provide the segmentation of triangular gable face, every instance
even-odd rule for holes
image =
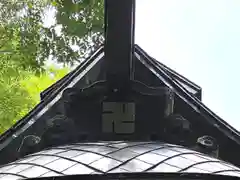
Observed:
[[[186,78],[182,76],[176,72],[158,61],[152,58],[155,62],[156,61],[156,66],[164,70],[184,88],[190,93],[196,97],[200,100],[201,100],[202,92],[201,87],[200,87]],[[160,86],[164,84],[159,83],[156,76],[151,73],[150,72],[150,71],[145,69],[145,66],[140,63],[136,62],[135,67],[135,74],[134,72],[135,78],[134,76],[135,79],[145,83],[150,86]],[[41,95],[41,99],[43,99],[52,92],[56,89],[72,75],[79,69],[81,68],[82,64],[80,65],[72,71],[66,75],[58,81],[42,92],[41,91],[40,97]],[[139,57],[135,52],[135,56],[134,57],[135,59]],[[91,84],[91,82],[88,82],[88,84]],[[86,82],[88,81],[86,78]],[[144,73],[142,72],[143,70],[144,72]],[[104,73],[103,71],[102,74]],[[148,77],[151,76],[150,78]],[[145,77],[144,75],[145,73]]]
[[[108,97],[105,90],[105,72],[103,67],[104,59],[104,53],[102,49],[94,56],[82,64],[72,72],[42,93],[44,98],[28,115],[18,122],[15,126],[0,137],[0,164],[15,160],[20,155],[30,153],[46,147],[69,143],[81,140],[120,140],[124,139],[131,140],[160,140],[171,143],[189,146],[193,145],[198,137],[205,135],[209,135],[217,138],[219,144],[222,148],[223,152],[228,152],[229,148],[237,149],[236,141],[233,137],[229,138],[229,131],[226,125],[221,124],[217,117],[208,112],[198,99],[185,86],[191,84],[187,80],[170,71],[168,68],[160,66],[155,60],[150,57],[136,45],[134,56],[134,80],[132,86],[134,90],[130,93],[126,102],[117,102]],[[23,138],[34,135],[42,138],[40,145],[26,149]],[[221,154],[228,160],[234,162],[235,153],[230,154]],[[192,89],[199,90],[197,86],[192,87]],[[67,95],[65,90],[69,88],[73,88],[69,90]],[[228,146],[223,145],[227,139]],[[128,112],[134,113],[134,116],[129,115]]]

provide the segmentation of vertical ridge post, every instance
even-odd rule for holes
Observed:
[[[129,83],[132,77],[132,61],[134,41],[135,11],[135,0],[105,0],[105,65],[107,74],[106,75],[107,81],[112,89],[126,89],[130,87]]]

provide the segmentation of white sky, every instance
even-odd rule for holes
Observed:
[[[240,75],[239,65],[240,55],[240,0],[136,0],[137,4],[136,13],[136,43],[139,45],[152,56],[178,72],[202,87],[203,91],[203,102],[218,115],[237,129],[240,130],[240,125],[238,113],[240,98],[239,94],[240,90],[240,83],[238,79]]]

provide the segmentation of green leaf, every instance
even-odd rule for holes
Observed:
[[[55,7],[59,4],[55,1],[52,1],[51,4],[51,5]]]
[[[28,2],[27,4],[29,9],[32,9],[33,7],[33,6],[32,2]]]

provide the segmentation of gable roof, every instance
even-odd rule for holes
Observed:
[[[227,139],[228,145],[221,148],[226,152],[231,148],[235,149],[239,148],[240,140],[239,132],[219,117],[204,105],[201,101],[201,88],[179,74],[152,58],[136,44],[135,47],[135,51],[134,55],[136,60],[142,64],[158,79],[159,83],[161,82],[175,93],[177,98],[176,103],[184,105],[177,108],[182,112],[188,111],[191,115],[189,120],[198,124],[205,124],[206,129],[210,129],[212,133],[216,133],[217,138],[222,144],[222,139]],[[67,75],[41,93],[42,101],[25,116],[8,130],[0,136],[0,165],[2,157],[8,157],[8,153],[13,154],[21,139],[24,135],[28,134],[29,129],[33,128],[35,124],[41,122],[44,115],[49,111],[56,113],[53,107],[60,99],[63,91],[67,88],[73,87],[80,81],[85,78],[87,73],[99,63],[104,61],[104,55],[103,46],[88,59]],[[227,158],[234,161],[233,153],[225,155]],[[44,127],[38,124],[39,131],[43,131]],[[204,129],[202,133],[206,133]]]

